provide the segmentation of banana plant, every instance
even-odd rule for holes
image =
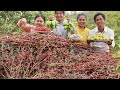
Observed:
[[[46,22],[46,26],[52,30],[57,27],[58,22],[54,20],[52,21],[48,21]]]
[[[69,38],[71,34],[71,30],[73,30],[74,26],[71,22],[68,21],[68,22],[63,25],[64,26],[64,30],[67,30],[68,34],[68,38]]]

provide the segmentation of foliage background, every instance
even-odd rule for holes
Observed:
[[[28,23],[30,24],[34,24],[34,19],[35,15],[39,14],[43,14],[46,18],[47,19],[49,15],[54,15],[54,11],[0,11],[0,32],[3,34],[9,34],[15,32],[23,32],[23,30],[22,30],[16,25],[19,19],[24,17],[25,18],[26,18]],[[112,51],[116,52],[116,56],[120,56],[120,11],[81,11],[87,15],[87,27],[91,29],[92,29],[96,26],[95,25],[93,18],[95,14],[95,13],[100,12],[104,13],[106,16],[106,26],[107,26],[112,29],[114,30],[115,34],[115,44],[116,44],[115,48],[111,49]],[[65,17],[65,18],[69,16],[71,17],[71,21],[75,24],[76,27],[76,17],[78,13],[78,11],[71,11],[71,13],[67,13],[67,12],[66,10]]]

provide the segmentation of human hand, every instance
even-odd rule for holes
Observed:
[[[113,40],[108,40],[110,41],[106,41],[103,43],[108,43],[106,44],[111,45]]]
[[[22,18],[21,21],[23,22],[27,22],[26,19],[27,18]]]
[[[20,26],[27,23],[26,18],[23,18],[19,20],[17,24],[19,26]]]
[[[87,43],[90,44],[91,42],[91,40],[87,40]]]

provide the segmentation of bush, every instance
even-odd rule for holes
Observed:
[[[111,78],[112,79],[119,78],[119,75],[115,70],[116,65],[119,60],[120,59],[113,59],[112,57],[112,53],[102,52],[103,53],[98,52],[93,48],[83,47],[76,45],[74,45],[68,40],[61,37],[52,33],[44,33],[36,32],[38,33],[33,32],[35,33],[19,33],[8,35],[1,36],[0,41],[0,68],[1,66],[0,72],[1,78],[14,79],[64,79],[107,79]]]

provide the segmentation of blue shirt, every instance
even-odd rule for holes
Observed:
[[[67,21],[68,20],[63,20],[63,22],[59,24],[58,25],[54,30],[53,28],[53,33],[54,33],[63,37],[66,38],[68,37],[68,33],[67,30],[64,30],[64,26],[63,26]]]

